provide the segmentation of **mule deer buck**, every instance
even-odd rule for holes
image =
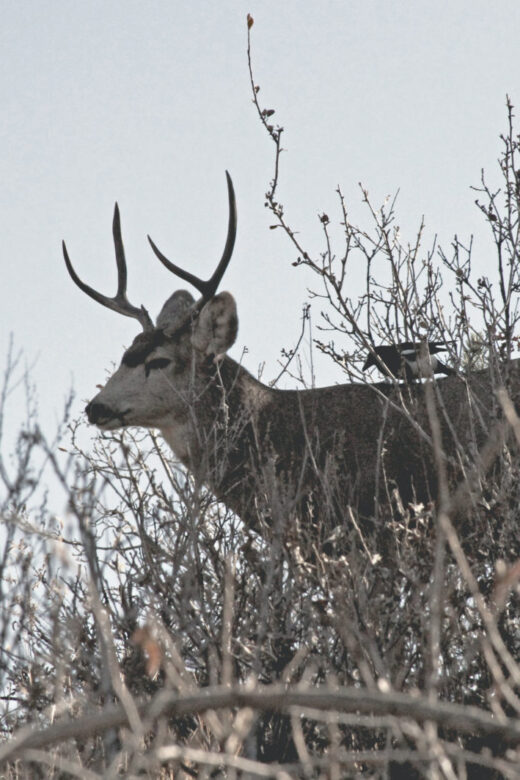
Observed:
[[[230,176],[226,172],[229,204],[229,221],[225,250],[211,278],[205,282],[169,261],[149,238],[152,248],[164,267],[199,291],[198,301],[186,290],[177,290],[166,300],[154,324],[145,308],[132,305],[126,296],[127,272],[117,203],[112,224],[119,283],[115,297],[107,297],[88,286],[76,275],[63,242],[63,251],[67,269],[75,284],[94,300],[126,316],[137,318],[143,330],[124,353],[120,366],[85,409],[89,420],[105,432],[132,425],[159,429],[177,457],[191,473],[249,525],[260,531],[277,517],[288,519],[304,509],[315,521],[344,519],[349,505],[368,517],[373,513],[375,501],[387,502],[392,488],[398,488],[403,501],[435,499],[436,475],[423,384],[399,385],[394,381],[376,384],[347,384],[297,391],[273,389],[261,383],[226,354],[236,339],[238,322],[235,302],[230,293],[216,291],[232,255],[237,225],[235,196]],[[492,423],[493,401],[489,376],[483,371],[469,382],[453,375],[435,382],[445,449],[454,472],[461,474],[475,456]]]

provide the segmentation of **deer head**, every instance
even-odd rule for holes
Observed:
[[[165,302],[155,324],[144,307],[136,307],[129,302],[126,294],[127,270],[121,231],[119,210],[116,203],[113,222],[113,232],[118,278],[117,293],[112,298],[99,293],[81,280],[73,268],[64,241],[63,252],[69,274],[80,289],[99,303],[121,314],[137,319],[143,329],[123,355],[120,366],[102,389],[85,408],[89,421],[105,431],[131,425],[160,428],[164,431],[179,430],[180,423],[186,416],[191,399],[201,393],[202,386],[214,371],[214,361],[230,348],[235,341],[238,324],[235,301],[229,292],[217,293],[217,288],[230,261],[235,241],[237,224],[235,194],[230,176],[226,171],[229,203],[229,217],[227,239],[222,257],[210,280],[204,281],[175,265],[164,256],[149,237],[152,248],[159,259],[172,273],[195,287],[202,295],[197,301],[185,290],[176,291]]]

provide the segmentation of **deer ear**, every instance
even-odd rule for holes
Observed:
[[[165,331],[166,336],[174,334],[180,322],[184,320],[187,313],[194,304],[193,296],[187,290],[178,290],[169,297],[164,304],[156,320],[156,327]]]
[[[219,355],[225,353],[232,345],[236,339],[238,328],[238,320],[235,300],[229,292],[222,292],[212,298],[203,308],[195,322],[191,340],[195,349],[207,355]]]

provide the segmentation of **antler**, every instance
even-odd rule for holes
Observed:
[[[114,211],[113,226],[113,234],[118,274],[118,286],[116,295],[112,298],[99,293],[81,280],[76,273],[70,260],[64,240],[62,244],[64,257],[68,272],[76,285],[86,294],[101,304],[121,314],[137,319],[145,331],[154,327],[149,314],[143,306],[139,308],[134,306],[128,301],[126,293],[127,281],[127,270],[124,249],[122,240],[119,209],[116,202]]]
[[[202,297],[194,306],[195,311],[199,311],[203,306],[215,293],[229,263],[232,255],[236,236],[237,224],[237,216],[235,195],[232,180],[227,170],[226,172],[229,206],[229,215],[227,239],[222,257],[215,271],[209,280],[205,281],[176,265],[166,258],[148,235],[148,240],[155,254],[165,267],[177,276],[191,284],[201,293]]]

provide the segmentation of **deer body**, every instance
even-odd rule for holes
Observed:
[[[172,450],[198,481],[209,486],[216,496],[255,529],[304,514],[315,524],[324,519],[336,523],[345,517],[348,504],[358,509],[362,515],[371,515],[377,501],[386,501],[393,487],[398,487],[403,501],[435,499],[436,479],[423,384],[400,386],[395,383],[344,385],[300,391],[280,390],[266,387],[225,354],[235,341],[238,323],[235,302],[230,294],[215,292],[231,256],[236,228],[234,191],[228,175],[230,215],[227,241],[222,259],[208,283],[175,266],[151,243],[160,260],[176,275],[196,286],[203,296],[197,301],[186,291],[176,291],[165,303],[154,325],[145,308],[131,306],[126,297],[126,268],[117,207],[114,216],[114,236],[118,274],[118,289],[115,298],[108,298],[84,284],[74,272],[64,244],[65,262],[74,281],[83,291],[104,305],[139,320],[143,330],[123,356],[121,366],[87,407],[88,420],[105,431],[132,425],[159,428]],[[471,392],[464,380],[454,375],[436,382],[445,451],[459,450],[459,475],[464,466],[462,452],[473,453],[486,437],[492,412],[491,385],[486,373],[472,377]],[[401,392],[411,413],[403,413]]]
[[[393,487],[398,487],[402,500],[428,501],[436,497],[436,478],[423,385],[400,386],[392,383],[338,385],[310,390],[280,390],[267,387],[224,353],[233,343],[236,333],[236,310],[232,295],[223,292],[207,303],[202,315],[179,335],[176,326],[194,301],[188,293],[180,290],[165,304],[169,318],[162,312],[158,319],[159,328],[139,336],[123,356],[122,365],[86,409],[90,420],[104,430],[133,425],[158,428],[177,457],[193,475],[248,524],[257,528],[259,515],[270,523],[274,503],[288,517],[310,502],[334,523],[345,516],[347,504],[368,516],[374,511],[375,499],[384,503]],[[486,436],[488,415],[477,425],[475,419],[489,403],[489,381],[485,374],[473,378],[471,404],[465,382],[457,376],[435,381],[445,413],[441,413],[446,451],[451,452],[460,443],[473,453]],[[417,428],[401,408],[402,391]],[[451,433],[447,420],[459,434]],[[173,341],[168,335],[170,331],[177,334]]]

